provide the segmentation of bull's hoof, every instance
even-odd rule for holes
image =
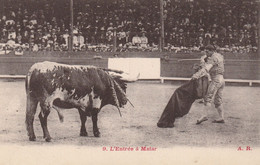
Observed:
[[[100,132],[98,131],[94,131],[94,136],[96,137],[100,137]]]
[[[48,137],[46,138],[45,139],[46,142],[51,142],[51,137]]]
[[[29,136],[29,141],[36,141],[36,137],[34,136],[30,137]]]
[[[172,123],[157,123],[157,126],[160,128],[173,128],[174,126],[174,124]]]
[[[87,132],[80,132],[80,136],[86,136],[84,137],[88,136],[88,133]]]

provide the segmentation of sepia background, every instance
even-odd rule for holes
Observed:
[[[259,42],[260,18],[260,2],[256,0],[0,0],[0,154],[0,164],[88,164],[174,164],[258,164],[259,160],[260,132],[259,128],[260,114],[259,86],[260,80],[260,46]],[[24,79],[31,65],[44,61],[50,61],[74,65],[93,65],[104,68],[119,69],[134,75],[140,72],[140,79],[136,82],[128,84],[127,95],[134,107],[128,104],[121,110],[122,118],[115,106],[107,106],[102,109],[99,115],[98,125],[102,136],[98,139],[93,136],[91,119],[87,120],[86,125],[89,137],[79,137],[80,125],[80,119],[76,109],[63,110],[65,121],[61,124],[55,111],[51,112],[48,119],[48,125],[50,133],[53,139],[49,144],[45,142],[38,117],[38,108],[34,124],[37,138],[35,142],[29,142],[25,126],[25,109],[26,99]],[[177,88],[190,79],[194,71],[192,66],[199,62],[202,55],[200,48],[213,44],[217,51],[225,57],[225,72],[226,86],[224,92],[225,124],[215,124],[211,122],[217,117],[217,113],[213,108],[209,115],[209,120],[200,125],[195,124],[202,112],[202,105],[198,101],[194,102],[189,113],[185,116],[176,120],[174,128],[158,128],[156,124],[170,97]],[[156,148],[156,151],[103,151],[103,147],[149,147]]]

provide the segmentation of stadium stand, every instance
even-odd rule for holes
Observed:
[[[194,52],[198,51],[200,47],[209,43],[214,44],[221,51],[239,53],[257,52],[257,6],[255,0],[219,0],[215,1],[209,0],[164,0],[164,7],[165,33],[165,50],[171,52]],[[118,52],[137,51],[158,51],[158,47],[160,35],[160,9],[158,0],[78,0],[74,2],[74,24],[73,51],[80,51],[109,52],[113,51],[114,38],[117,38],[116,46]],[[0,54],[6,54],[11,51],[15,51],[18,56],[23,51],[68,51],[69,26],[70,18],[69,1],[57,0],[1,0],[2,4],[0,8]]]

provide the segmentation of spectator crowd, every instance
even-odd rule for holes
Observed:
[[[257,27],[258,21],[257,4],[256,0],[164,0],[164,21],[165,51],[186,52],[199,50],[199,47],[211,44],[215,45],[219,49],[225,51],[238,52],[251,52],[257,50],[258,31]],[[115,44],[118,51],[158,51],[160,40],[160,0],[74,0],[74,10],[73,51],[112,51]],[[34,51],[64,51],[68,50],[70,29],[70,0],[2,0],[0,8],[0,53],[13,50],[20,52],[25,50]]]

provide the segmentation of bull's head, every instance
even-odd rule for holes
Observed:
[[[124,91],[125,93],[126,91],[126,83],[134,82],[138,80],[140,75],[140,72],[138,75],[134,76],[131,75],[127,73],[123,72],[117,73],[119,72],[112,72],[110,71],[109,73],[120,86]]]
[[[102,105],[110,104],[114,105],[118,107],[121,107],[127,103],[127,101],[129,101],[126,96],[127,81],[128,82],[133,82],[137,81],[140,75],[139,73],[137,76],[132,76],[129,74],[125,73],[121,71],[109,69],[102,69],[105,71],[110,75],[111,81],[110,80],[111,87],[110,89],[111,95],[113,97],[109,97],[104,100]]]

